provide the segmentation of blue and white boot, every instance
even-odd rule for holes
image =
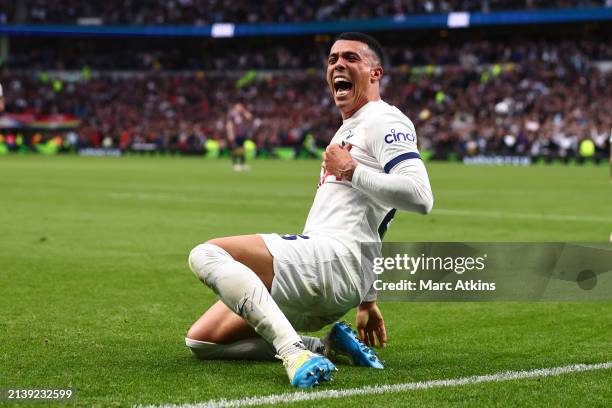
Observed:
[[[333,361],[339,355],[344,355],[349,357],[354,365],[374,368],[379,369],[384,369],[384,366],[374,351],[363,343],[360,340],[356,332],[345,322],[337,322],[333,325],[329,334],[322,340],[327,349],[327,354]]]
[[[327,358],[307,350],[304,350],[298,353],[294,353],[288,356],[281,358],[286,369],[291,385],[298,388],[311,388],[317,385],[322,381],[328,381],[332,380],[331,373],[338,370],[334,364]]]

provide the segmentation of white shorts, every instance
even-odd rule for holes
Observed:
[[[281,236],[277,234],[260,234],[273,257],[274,279],[272,283],[271,295],[296,330],[305,331],[315,331],[339,319],[351,309],[357,306],[361,300],[359,290],[361,282],[359,278],[360,262],[346,247],[333,238],[321,236]]]

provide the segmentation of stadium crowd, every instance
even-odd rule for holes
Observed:
[[[420,51],[406,50],[383,79],[383,98],[403,111],[414,121],[423,150],[430,150],[437,157],[495,154],[569,158],[578,156],[583,140],[590,140],[599,158],[605,155],[612,125],[612,71],[594,67],[592,56],[610,58],[610,46],[575,42],[550,47],[528,42],[519,48],[506,49],[495,46],[483,49],[483,44],[467,44],[464,52],[455,53],[442,44],[439,49],[450,51],[451,57],[444,57],[445,51],[433,51],[428,59],[442,65],[415,66]],[[13,75],[4,79],[7,111],[43,114],[68,113],[81,119],[81,125],[72,136],[73,147],[115,147],[128,150],[137,145],[148,144],[161,151],[202,152],[205,140],[216,139],[222,147],[226,145],[225,118],[232,104],[241,101],[254,115],[251,136],[260,151],[270,151],[273,146],[300,146],[309,133],[323,145],[328,142],[341,120],[331,103],[320,68],[269,72],[211,71],[144,71],[128,73],[101,72],[89,78],[58,83],[32,75]],[[493,60],[496,64],[482,65]]]
[[[76,23],[79,18],[99,18],[103,24],[208,24],[218,22],[251,23],[271,23],[340,20],[416,14],[445,13],[456,11],[480,11],[484,12],[515,9],[612,6],[611,0],[403,0],[384,2],[373,0],[345,0],[334,2],[318,0],[295,0],[279,2],[274,0],[252,1],[245,0],[228,2],[220,0],[107,0],[103,2],[86,2],[75,0],[61,0],[57,1],[35,0],[9,1],[1,0],[3,20],[13,23]]]
[[[215,42],[196,48],[176,46],[171,49],[161,48],[128,47],[124,49],[97,47],[89,40],[71,41],[67,46],[24,47],[15,49],[5,65],[13,69],[62,69],[73,70],[85,67],[107,70],[237,70],[257,69],[262,70],[315,68],[319,70],[326,60],[329,47],[326,42],[315,44],[302,44],[298,47],[264,43],[250,44],[232,43],[221,47]],[[457,44],[442,42],[404,46],[388,46],[385,48],[390,66],[415,65],[458,65],[470,69],[482,64],[501,63],[523,63],[540,58],[544,60],[560,55],[570,55],[579,60],[595,61],[612,60],[612,42],[590,40],[586,41],[567,40],[563,41],[530,40],[523,38],[514,38],[508,41],[468,41]]]

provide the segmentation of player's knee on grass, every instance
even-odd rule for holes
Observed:
[[[195,340],[190,338],[185,338],[185,342],[191,353],[197,358],[201,360],[214,360],[219,359],[242,360],[274,361],[276,353],[274,347],[261,338],[254,338],[238,341],[231,344],[217,344],[213,342]]]
[[[218,344],[223,344],[228,343],[223,338],[217,335],[213,332],[204,332],[200,330],[193,325],[187,332],[186,339],[192,340],[192,341],[209,343]]]
[[[218,327],[214,328],[208,324],[202,325],[200,321],[198,321],[191,326],[187,333],[186,338],[191,340],[203,342],[207,342],[217,344],[225,344],[230,343],[235,340],[231,335],[233,333],[226,333],[222,327]]]
[[[209,335],[208,331],[204,330],[197,320],[189,329],[186,335],[186,339],[197,341],[200,341],[216,343],[216,342],[212,340],[211,336]]]
[[[208,341],[197,340],[187,337],[186,336],[185,341],[187,347],[190,351],[192,355],[201,360],[206,360],[223,359],[223,345],[214,342]]]
[[[193,355],[199,359],[204,360],[212,359],[211,356],[214,352],[216,348],[214,343],[205,341],[191,339],[188,332],[188,336],[184,339],[187,347]]]
[[[190,350],[191,354],[200,360],[208,360],[227,359],[238,358],[231,353],[227,353],[227,345],[218,344],[214,342],[195,340],[188,337],[184,339],[187,347]]]

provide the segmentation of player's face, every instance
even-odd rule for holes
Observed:
[[[333,44],[328,58],[327,75],[327,80],[330,91],[337,107],[341,110],[343,118],[347,118],[368,102],[379,99],[378,81],[382,75],[382,69],[378,63],[375,55],[369,48],[367,44],[358,41],[346,40],[338,40]]]

